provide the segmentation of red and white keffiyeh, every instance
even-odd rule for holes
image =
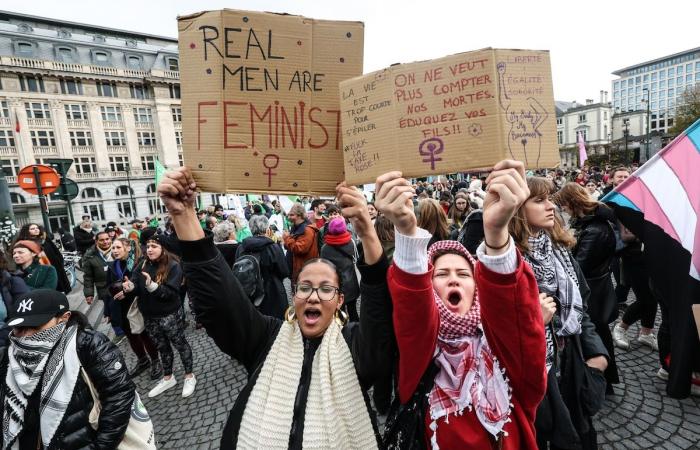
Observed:
[[[440,322],[437,345],[434,360],[439,369],[434,385],[429,395],[432,437],[431,444],[433,449],[438,449],[437,440],[437,420],[442,417],[449,423],[449,414],[461,415],[464,409],[474,410],[480,422],[489,433],[498,438],[509,418],[511,408],[510,399],[510,387],[506,376],[498,361],[492,352],[481,327],[480,305],[476,286],[472,306],[466,315],[460,316],[451,312],[434,291],[434,298],[439,314]],[[438,241],[430,247],[428,254],[429,262],[434,263],[436,254],[446,251],[455,252],[467,259],[474,270],[476,262],[466,249],[457,241]]]

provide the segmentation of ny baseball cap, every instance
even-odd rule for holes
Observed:
[[[37,327],[45,324],[58,314],[70,310],[68,299],[64,294],[55,290],[47,289],[38,289],[29,292],[17,298],[14,303],[9,312],[7,325],[13,327],[17,326],[24,327]]]

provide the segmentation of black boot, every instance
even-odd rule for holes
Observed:
[[[152,362],[151,368],[151,372],[150,374],[151,380],[158,380],[162,378],[163,376],[163,368],[161,363],[159,359],[154,359]]]
[[[134,378],[142,373],[147,370],[151,363],[150,359],[146,356],[142,357],[144,358],[140,358],[135,366],[129,373],[130,377]]]

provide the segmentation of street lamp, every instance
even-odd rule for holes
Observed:
[[[623,135],[624,133],[625,143],[625,165],[629,165],[628,143],[628,139],[629,131],[628,129],[629,125],[629,120],[630,119],[627,118],[623,119],[624,130]]]
[[[133,190],[131,186],[130,179],[130,166],[128,162],[124,164],[124,170],[126,174],[127,182],[131,204],[132,214],[132,218],[135,218],[137,215],[136,206],[133,195]]]
[[[645,155],[647,162],[650,157],[650,92],[648,88],[643,88],[643,90],[646,94],[646,100],[645,98],[647,108],[646,109],[646,140]]]

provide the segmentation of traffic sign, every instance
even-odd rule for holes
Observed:
[[[60,188],[49,197],[53,200],[71,200],[77,197],[79,192],[79,188],[76,182],[72,179],[64,178],[61,184],[66,186]]]
[[[44,164],[48,165],[52,167],[63,177],[65,177],[70,167],[74,163],[73,159],[67,158],[48,158],[43,160]]]
[[[19,187],[31,194],[37,195],[39,192],[37,184],[41,187],[42,194],[45,195],[55,192],[58,188],[60,183],[60,178],[56,170],[49,166],[36,164],[27,166],[21,169],[17,176]],[[34,168],[38,169],[36,174]]]

